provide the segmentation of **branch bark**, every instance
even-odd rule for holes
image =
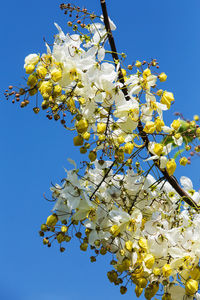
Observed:
[[[181,187],[175,177],[169,175],[166,169],[161,169],[158,164],[157,167],[166,179],[175,190],[183,199],[187,204],[198,212],[200,210],[200,206],[197,205]],[[112,56],[115,64],[117,65],[119,58],[118,56],[114,38],[111,29],[107,11],[106,1],[104,0],[100,0],[101,7],[103,15],[105,27],[108,35],[108,38],[110,46],[112,52]],[[148,151],[149,140],[147,134],[143,131],[143,126],[140,120],[138,122],[138,127],[139,134],[145,144],[145,146],[147,150]],[[124,85],[126,84],[120,67],[118,77],[120,82]],[[125,87],[121,90],[124,94],[126,100],[129,101],[130,99],[127,88]],[[152,153],[149,154],[152,155]]]

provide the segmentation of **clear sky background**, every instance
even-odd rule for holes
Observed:
[[[110,269],[108,257],[102,257],[92,265],[89,260],[89,253],[84,253],[79,250],[78,244],[72,242],[64,253],[60,253],[57,244],[48,249],[42,245],[42,240],[38,235],[40,224],[44,222],[52,207],[50,203],[44,200],[43,193],[50,195],[49,190],[50,184],[58,182],[65,176],[64,167],[70,167],[67,161],[68,156],[78,161],[82,158],[72,144],[72,136],[58,123],[47,120],[44,112],[36,116],[32,111],[32,104],[23,109],[4,100],[1,92],[0,101],[0,183],[1,189],[0,232],[0,300],[74,300],[85,299],[89,300],[112,299],[135,299],[134,288],[129,288],[127,295],[121,296],[118,288],[109,283],[106,274]],[[114,34],[118,50],[124,52],[128,55],[127,64],[137,60],[156,58],[160,64],[160,71],[167,72],[168,80],[163,87],[173,92],[176,100],[172,111],[180,111],[188,118],[192,118],[194,114],[199,113],[200,63],[200,20],[199,16],[200,6],[200,0],[137,1],[129,0],[124,1],[114,0],[108,0],[108,9],[110,16],[117,26],[117,30]],[[12,84],[18,86],[23,80],[24,73],[23,69],[24,57],[30,53],[41,53],[45,51],[43,36],[48,41],[53,41],[53,34],[57,33],[53,23],[56,22],[67,32],[66,19],[59,7],[60,2],[51,0],[17,1],[11,0],[1,2],[0,30],[1,42],[0,52],[1,70],[0,92]],[[176,173],[178,178],[182,175],[187,175],[191,177],[197,189],[200,185],[199,159],[193,159],[191,167],[180,168]],[[86,7],[91,11],[100,12],[99,0],[80,0],[73,3]],[[171,111],[164,118],[172,119]]]

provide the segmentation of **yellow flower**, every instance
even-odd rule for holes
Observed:
[[[173,93],[165,91],[164,91],[162,95],[162,97],[160,101],[161,103],[166,105],[168,109],[170,109],[171,103],[173,100],[174,102],[174,97]]]
[[[170,176],[173,175],[174,171],[175,173],[176,167],[176,163],[174,159],[171,159],[167,161],[166,166],[167,171]]]
[[[43,66],[38,66],[36,70],[36,72],[39,78],[44,79],[47,73],[47,69]]]
[[[160,156],[162,154],[163,150],[163,146],[161,144],[157,143],[154,145],[154,151],[156,155]]]
[[[149,76],[151,75],[151,70],[148,68],[144,70],[143,73],[143,78],[145,79]]]
[[[133,242],[129,240],[129,242],[128,240],[125,244],[125,248],[129,251],[131,252],[132,250]]]
[[[131,154],[133,150],[134,146],[134,144],[130,142],[127,142],[124,146],[124,152],[128,154]]]
[[[163,276],[168,277],[171,275],[172,271],[172,269],[170,265],[169,264],[165,264],[162,268],[162,270]]]
[[[57,70],[56,68],[52,70],[51,73],[51,79],[55,82],[59,81],[62,77],[62,71],[58,69]]]
[[[155,123],[151,121],[147,121],[145,127],[144,128],[144,132],[152,134],[155,130],[156,128]]]
[[[110,233],[115,237],[119,235],[120,231],[120,230],[119,226],[115,224],[116,225],[113,225],[110,229]]]
[[[78,133],[82,133],[86,132],[88,127],[88,123],[86,119],[83,119],[79,120],[76,124],[76,129]]]
[[[105,132],[106,128],[106,123],[98,123],[97,126],[97,133],[99,134],[103,134]]]
[[[47,218],[46,225],[51,227],[56,225],[56,224],[58,220],[58,218],[56,214],[53,214],[51,215]]]
[[[162,82],[166,81],[167,77],[167,76],[164,72],[162,73],[158,76],[160,81],[161,82]]]
[[[180,120],[174,120],[171,125],[171,126],[174,130],[178,130],[181,125],[181,124]]]
[[[35,65],[33,64],[28,64],[25,68],[27,74],[29,74],[33,73],[34,69],[35,69]]]
[[[189,279],[189,281],[188,279],[185,285],[185,291],[187,295],[191,295],[191,296],[195,294],[198,290],[198,281],[197,281],[193,279]]]
[[[151,254],[146,254],[145,258],[144,259],[145,266],[149,269],[151,269],[153,266],[155,262],[155,259],[153,255]]]
[[[135,65],[138,69],[142,64],[141,62],[137,60],[135,64]]]
[[[37,84],[37,80],[38,81],[36,76],[33,74],[32,74],[28,77],[27,84],[28,85],[31,87],[33,87]]]
[[[188,163],[188,159],[185,157],[183,157],[179,160],[180,164],[180,165],[184,166]]]

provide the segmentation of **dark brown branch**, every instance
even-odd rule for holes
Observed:
[[[170,176],[167,171],[165,168],[165,170],[161,169],[157,163],[157,159],[155,162],[157,167],[167,180],[170,184],[183,199],[186,203],[197,211],[199,211],[200,210],[200,206],[197,205],[180,186],[177,180],[174,176]],[[119,61],[119,59],[115,43],[111,29],[107,11],[106,2],[105,0],[100,0],[103,15],[105,27],[108,34],[108,38],[112,53],[112,54],[113,59],[116,66]],[[140,120],[138,122],[138,127],[139,134],[145,144],[146,149],[148,150],[149,140],[147,134],[143,131],[143,126]],[[119,70],[118,77],[120,82],[124,85],[126,84],[120,67]],[[122,91],[127,101],[130,100],[127,89],[126,87],[123,87]]]

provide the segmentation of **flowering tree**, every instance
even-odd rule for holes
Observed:
[[[41,55],[31,54],[26,57],[24,67],[27,74],[27,85],[14,91],[12,85],[6,93],[6,97],[11,97],[13,102],[19,101],[22,108],[29,104],[29,97],[36,98],[36,106],[32,109],[36,114],[41,110],[46,110],[48,119],[60,120],[65,129],[76,132],[73,142],[80,150],[84,158],[79,167],[70,159],[74,169],[68,171],[62,185],[51,186],[52,198],[55,202],[53,212],[41,226],[40,234],[43,238],[43,243],[50,247],[53,241],[59,244],[61,253],[65,251],[66,244],[74,237],[79,238],[81,251],[86,251],[89,245],[94,252],[90,262],[95,262],[98,256],[108,254],[112,268],[107,273],[109,281],[120,286],[120,294],[125,294],[129,285],[134,284],[136,297],[140,297],[144,290],[145,299],[151,299],[159,292],[161,299],[200,299],[198,288],[200,277],[199,259],[200,255],[200,194],[194,190],[190,179],[182,176],[179,183],[174,174],[177,164],[184,166],[190,162],[185,153],[192,149],[194,154],[198,155],[200,148],[198,144],[200,133],[198,122],[199,118],[197,114],[192,121],[185,120],[180,113],[171,124],[165,124],[162,111],[169,110],[174,100],[173,93],[162,89],[162,84],[167,78],[166,73],[158,73],[158,63],[154,58],[151,62],[139,61],[125,67],[126,54],[117,52],[112,32],[116,29],[115,24],[108,17],[105,0],[101,0],[102,17],[75,6],[62,4],[61,9],[71,17],[75,14],[77,18],[70,20],[67,25],[75,32],[65,34],[59,26],[55,24],[58,30],[52,49],[47,45],[47,53]],[[43,99],[38,105],[39,93]]]

